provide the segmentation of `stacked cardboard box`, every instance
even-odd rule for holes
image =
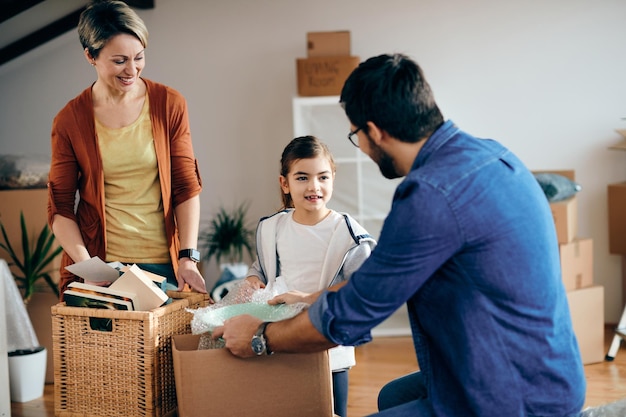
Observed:
[[[609,252],[612,254],[626,256],[626,182],[621,182],[608,185],[608,210],[609,232]]]
[[[622,263],[622,302],[626,304],[626,215],[626,182],[621,182],[608,185],[608,209],[609,243],[609,251],[611,254],[620,255]],[[611,346],[607,355],[607,360],[612,360],[621,342],[625,340],[626,324],[626,308],[625,306],[616,329]],[[626,151],[626,129],[615,129],[622,137],[622,141],[615,145],[608,148],[621,151]]]
[[[608,212],[609,234],[609,253],[622,256],[623,264],[623,301],[626,302],[626,216],[623,214],[626,213],[626,181],[608,185]],[[626,151],[626,129],[615,129],[623,138],[622,142],[610,147],[610,149]]]
[[[559,247],[562,278],[567,294],[574,330],[576,334],[584,365],[604,361],[604,286],[594,285],[593,270],[593,239],[578,236],[578,196],[575,195],[567,199],[549,204],[554,220]],[[558,174],[575,181],[575,171],[540,171]]]
[[[303,96],[330,96],[340,94],[343,84],[352,71],[359,65],[359,56],[351,56],[351,43],[349,31],[334,31],[330,32],[307,32],[307,58],[296,58],[298,95]]]

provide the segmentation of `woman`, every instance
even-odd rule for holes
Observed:
[[[196,291],[206,293],[205,282],[197,268],[198,254],[196,250],[199,221],[199,196],[202,186],[190,136],[186,101],[180,93],[164,85],[139,77],[144,67],[148,33],[144,23],[131,8],[121,1],[93,1],[81,15],[77,29],[86,60],[96,71],[97,81],[68,103],[55,117],[52,127],[52,154],[49,178],[48,222],[64,251],[61,263],[60,289],[62,294],[69,283],[79,279],[65,270],[65,266],[97,256],[104,260],[132,264],[165,277],[181,291],[186,284]],[[85,281],[99,286],[105,284]]]

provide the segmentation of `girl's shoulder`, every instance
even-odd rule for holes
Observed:
[[[348,231],[354,241],[358,244],[366,242],[371,242],[375,244],[375,240],[361,224],[348,213],[341,212],[337,212],[342,219],[344,221]]]
[[[292,213],[294,209],[284,209],[270,215],[264,216],[260,218],[259,222],[264,222],[269,220],[273,220],[275,221],[281,218],[287,217],[288,216]]]

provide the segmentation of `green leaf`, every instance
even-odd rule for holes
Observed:
[[[44,226],[38,235],[36,235],[32,241],[29,239],[28,230],[23,212],[20,212],[21,238],[22,257],[20,258],[15,250],[15,246],[10,242],[5,228],[1,220],[0,227],[4,243],[0,242],[0,247],[6,251],[11,259],[10,265],[14,265],[19,272],[15,274],[15,279],[22,292],[25,303],[29,300],[34,291],[36,283],[40,280],[45,281],[58,297],[59,291],[58,286],[52,279],[50,275],[51,270],[47,269],[54,260],[62,251],[62,246],[53,246],[55,239],[47,224]]]
[[[247,227],[246,220],[248,205],[244,203],[234,209],[229,211],[223,207],[220,208],[215,216],[201,233],[199,237],[200,247],[206,251],[205,260],[210,261],[213,257],[218,264],[224,261],[232,263],[242,262],[245,252],[252,258],[252,249],[253,245],[254,231]]]

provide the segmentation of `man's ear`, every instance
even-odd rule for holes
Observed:
[[[380,143],[386,133],[386,132],[378,127],[374,122],[368,120],[367,124],[367,128],[368,128],[367,132],[370,138],[376,145],[380,145]]]

